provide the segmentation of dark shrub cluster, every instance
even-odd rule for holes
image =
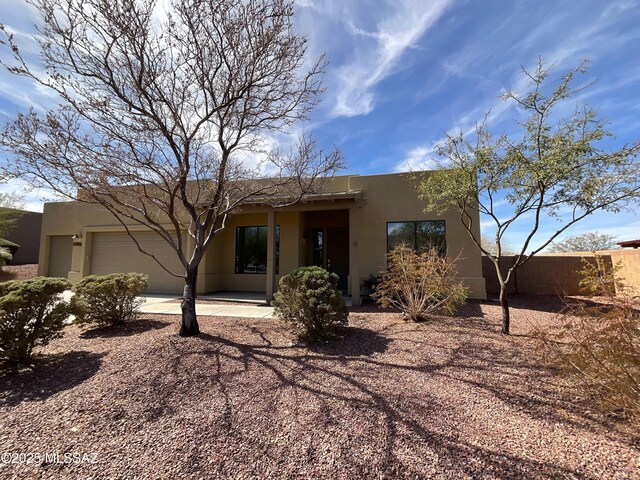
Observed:
[[[7,240],[0,238],[0,269],[8,264],[12,260],[16,253],[19,248],[19,245]]]
[[[66,320],[71,312],[69,304],[62,299],[62,293],[71,286],[66,280],[58,278],[37,277],[32,279],[20,281],[12,281],[0,283],[0,358],[16,363],[27,362],[31,357],[34,347],[48,344],[54,338],[60,336]]]
[[[117,273],[101,276],[92,275],[84,278],[75,286],[75,294],[71,301],[71,305],[76,317],[75,322],[80,325],[96,325],[100,326],[117,325],[133,319],[137,316],[141,301],[136,297],[144,292],[147,287],[147,276],[139,273]]]
[[[340,291],[337,288],[338,276],[319,267],[302,267],[281,278],[278,291],[274,297],[273,303],[277,317],[291,323],[297,331],[298,340],[306,342],[313,342],[335,338],[339,335],[341,329],[347,325],[348,312]]]

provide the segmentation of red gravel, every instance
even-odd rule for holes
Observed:
[[[3,267],[0,271],[0,282],[8,281],[13,280],[24,280],[32,278],[38,275],[37,274],[38,264],[27,264],[25,265],[10,265]]]
[[[0,465],[0,478],[356,478],[640,478],[640,442],[631,428],[595,414],[565,383],[540,366],[526,333],[531,323],[553,322],[555,303],[524,304],[514,300],[513,325],[514,337],[499,335],[499,308],[493,304],[471,303],[461,317],[408,325],[396,314],[354,309],[350,316],[350,328],[344,340],[309,348],[294,346],[285,325],[273,319],[200,318],[202,333],[198,338],[177,338],[178,317],[148,316],[122,328],[81,334],[75,327],[69,327],[65,337],[49,345],[34,371],[0,373],[0,452],[59,453],[97,453],[97,463]]]

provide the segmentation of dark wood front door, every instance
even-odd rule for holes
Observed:
[[[341,290],[347,290],[348,283],[347,283],[349,272],[349,231],[348,227],[329,227],[327,230],[327,240],[326,244],[327,252],[327,270],[337,274],[339,277],[338,288]]]

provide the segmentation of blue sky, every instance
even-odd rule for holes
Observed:
[[[518,113],[511,105],[498,99],[498,95],[508,87],[523,88],[520,66],[533,67],[539,56],[557,64],[558,72],[565,72],[587,57],[592,63],[586,79],[597,82],[578,99],[596,107],[616,136],[608,145],[612,148],[640,137],[640,1],[506,1],[502,0],[466,1],[442,0],[301,0],[297,2],[296,28],[309,37],[309,51],[311,59],[324,52],[329,62],[324,81],[327,91],[309,123],[301,127],[315,135],[324,146],[335,145],[341,149],[348,164],[347,173],[371,174],[422,169],[433,166],[434,148],[445,132],[460,129],[467,132],[491,108],[492,114],[491,129],[511,134]],[[45,93],[27,82],[0,71],[0,116],[6,118],[27,107],[52,101]],[[620,214],[598,214],[575,226],[567,235],[597,230],[618,236],[620,240],[640,237],[640,214],[625,212]],[[0,19],[20,35],[33,30],[35,15],[21,0],[0,0]],[[506,238],[509,243],[518,244],[527,226],[525,221]],[[29,199],[29,208],[41,208],[37,193],[31,192]],[[545,221],[543,235],[555,227],[553,220]],[[22,188],[17,184],[0,187],[4,190]]]

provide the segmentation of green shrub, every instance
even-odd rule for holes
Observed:
[[[50,340],[59,336],[70,313],[70,308],[68,303],[62,300],[61,294],[71,285],[65,280],[57,278],[37,277],[32,279],[20,281],[12,281],[0,283],[0,358],[16,363],[25,362],[30,359],[35,346],[48,344]]]
[[[19,248],[19,245],[13,242],[0,238],[0,270],[5,266],[12,260]]]
[[[5,239],[0,238],[0,247],[7,248],[14,257],[16,253],[20,247],[19,245],[15,243]]]
[[[465,304],[467,291],[463,284],[454,279],[455,261],[441,255],[437,249],[431,249],[419,254],[407,246],[401,245],[392,250],[388,255],[387,261],[388,265],[387,269],[380,274],[380,280],[372,297],[383,307],[395,307],[401,311],[405,319],[413,321],[423,321],[430,315],[452,315],[460,305]]]
[[[381,279],[380,276],[375,276],[370,274],[368,279],[367,279],[362,282],[362,286],[364,291],[364,295],[363,300],[370,302],[374,300],[372,295],[375,293],[376,289],[379,284]]]
[[[4,247],[0,247],[0,270],[10,262],[13,258],[13,256],[11,252],[8,248]]]
[[[71,301],[72,310],[76,316],[75,323],[86,326],[91,324],[104,325],[117,325],[133,319],[137,316],[139,307],[142,302],[137,298],[147,287],[147,276],[139,273],[116,273],[103,276],[92,275],[83,278],[75,287],[75,294]]]
[[[344,301],[340,292],[337,288],[338,276],[319,267],[302,267],[281,278],[278,291],[274,297],[273,303],[277,317],[293,324],[297,332],[298,339],[305,342],[312,342],[334,338],[338,336],[341,329],[347,325],[348,312]]]

